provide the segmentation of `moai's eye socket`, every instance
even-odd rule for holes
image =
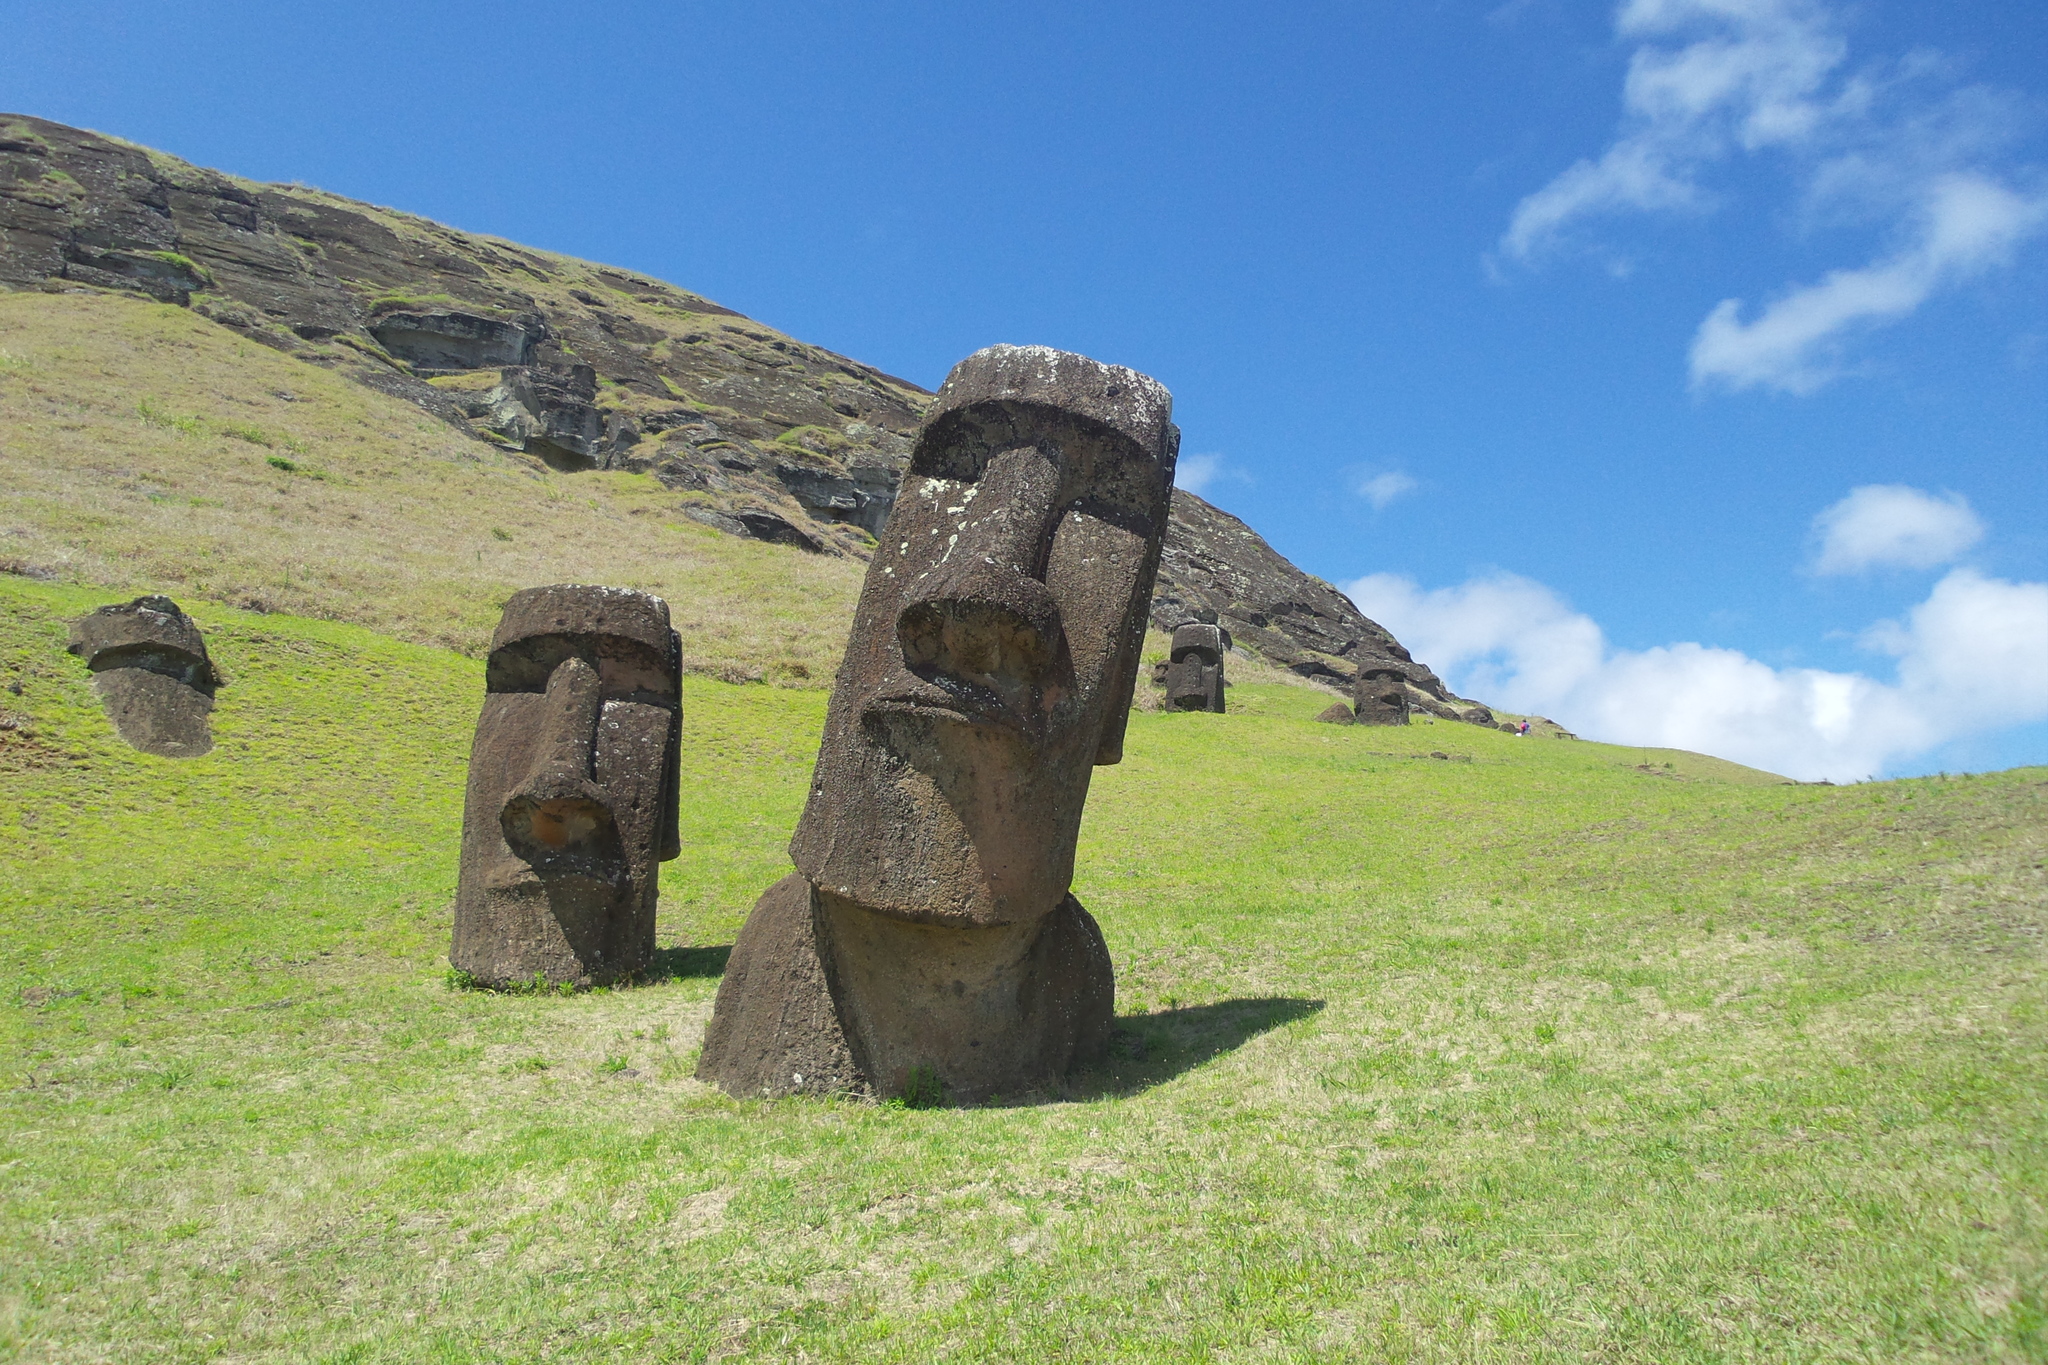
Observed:
[[[642,640],[619,636],[578,634],[551,634],[526,637],[500,646],[491,654],[487,667],[487,690],[491,692],[544,692],[555,670],[568,659],[581,658],[598,672],[604,700],[625,700],[664,706],[675,706],[676,675],[670,663]]]

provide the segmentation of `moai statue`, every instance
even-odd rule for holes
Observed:
[[[1119,762],[1164,531],[1179,437],[1165,388],[1140,373],[1047,348],[991,346],[956,365],[934,401],[868,573],[830,705],[807,805],[790,845],[797,872],[766,890],[739,935],[717,997],[697,1074],[739,1097],[845,1092],[892,1096],[936,1082],[956,1101],[1029,1091],[1102,1051],[1113,1023],[1114,980],[1102,933],[1068,889],[1092,765]]]
[[[1409,703],[1405,676],[1396,671],[1386,668],[1361,668],[1355,684],[1354,699],[1355,723],[1361,725],[1409,725]]]
[[[199,757],[212,749],[210,716],[221,679],[210,660],[199,628],[171,598],[151,595],[99,609],[72,623],[68,651],[82,658],[94,675],[94,688],[121,737],[134,748],[153,755],[177,758]]]
[[[1169,707],[1179,710],[1221,713],[1225,711],[1222,631],[1214,625],[1191,622],[1177,627],[1172,638],[1171,657],[1166,686],[1166,697]]]
[[[641,591],[559,584],[520,591],[508,600],[489,652],[484,700],[470,761],[450,963],[485,985],[500,986],[536,980],[581,986],[606,983],[646,968],[654,952],[658,864],[679,854],[680,646],[664,600]]]

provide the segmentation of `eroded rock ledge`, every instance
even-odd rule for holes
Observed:
[[[867,557],[887,516],[930,394],[917,385],[787,336],[702,297],[632,272],[555,255],[307,188],[241,180],[109,137],[26,116],[0,115],[0,288],[133,293],[188,308],[257,341],[411,402],[472,436],[562,469],[644,472],[676,493],[681,513],[722,531],[817,553]],[[1309,680],[1345,691],[1361,661],[1405,677],[1416,709],[1489,724],[1487,709],[1452,696],[1440,679],[1331,585],[1301,572],[1241,521],[1185,491],[1176,491],[1151,619],[1166,631],[1191,619],[1222,626],[1236,643]]]

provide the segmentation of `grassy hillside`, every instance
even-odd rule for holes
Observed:
[[[1313,725],[1325,694],[1246,683],[1231,716],[1135,714],[1123,765],[1097,771],[1075,889],[1104,924],[1131,1054],[1038,1102],[968,1111],[733,1101],[688,1079],[724,953],[753,896],[782,871],[825,700],[821,692],[686,682],[684,856],[664,870],[661,977],[640,988],[555,998],[453,991],[444,980],[463,768],[481,667],[365,601],[361,618],[412,635],[194,604],[226,673],[211,756],[173,763],[122,747],[62,647],[62,620],[114,594],[0,576],[0,1050],[0,1357],[30,1360],[1646,1360],[2039,1360],[2048,1350],[2048,1092],[2041,1083],[2048,770],[1826,789],[1729,781],[1638,750],[1527,740],[1451,723],[1394,731]],[[163,574],[145,529],[186,535],[175,505],[119,492],[120,540],[52,483],[66,525],[35,543]],[[129,451],[187,498],[215,496],[237,439],[139,430]],[[272,495],[316,545],[329,488]],[[307,454],[346,476],[369,452]],[[42,430],[62,435],[65,409],[46,391]],[[75,419],[103,430],[125,395]],[[283,431],[299,406],[244,417]]]
[[[187,310],[128,297],[0,293],[0,564],[61,579],[360,623],[399,638],[475,652],[487,641],[503,601],[515,588],[560,580],[643,587],[669,599],[692,669],[717,676],[824,681],[835,669],[864,564],[731,538],[682,516],[687,499],[641,474],[553,472],[538,459],[472,441],[408,404],[247,340]]]

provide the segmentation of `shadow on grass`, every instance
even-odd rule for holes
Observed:
[[[1064,1089],[1068,1098],[1085,1099],[1137,1093],[1170,1080],[1273,1029],[1313,1016],[1326,1006],[1323,1000],[1288,997],[1262,997],[1235,999],[1118,1018],[1108,1056],[1092,1066],[1078,1069],[1067,1078]]]
[[[732,944],[715,946],[675,946],[656,950],[648,969],[597,987],[603,990],[624,990],[675,981],[722,977],[732,950]],[[444,976],[448,989],[511,996],[551,995],[571,996],[588,989],[565,982],[551,982],[538,974],[530,981],[517,981],[501,984],[486,984],[460,969],[451,967]]]
[[[655,984],[670,981],[721,977],[732,951],[732,944],[714,946],[674,946],[657,950],[647,971],[641,979],[642,984]]]

